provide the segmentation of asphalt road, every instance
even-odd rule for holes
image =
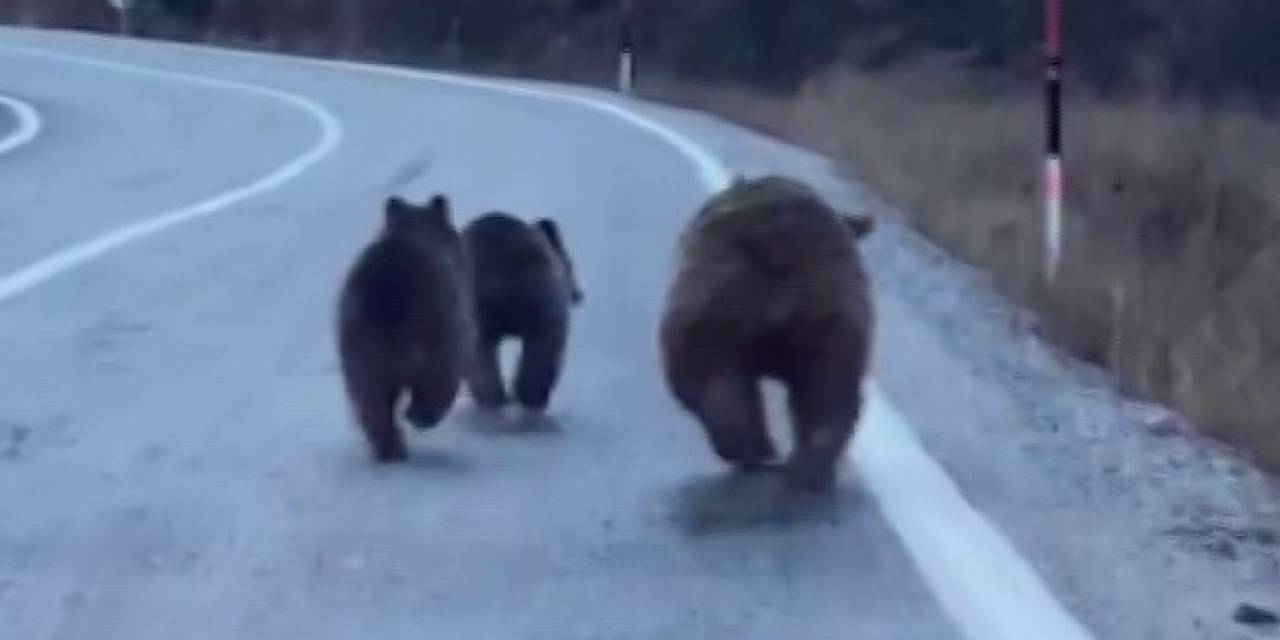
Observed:
[[[795,513],[756,499],[770,489],[726,482],[691,424],[672,406],[657,378],[653,331],[672,237],[705,193],[685,164],[661,143],[606,119],[476,91],[278,64],[243,65],[213,56],[151,54],[178,68],[297,91],[325,104],[342,122],[342,148],[296,180],[248,202],[121,249],[9,301],[0,320],[7,374],[23,379],[0,390],[13,459],[0,467],[0,504],[18,505],[0,528],[0,565],[7,575],[0,624],[10,638],[286,637],[597,638],[956,637],[878,513],[857,501]],[[495,207],[561,219],[588,295],[572,344],[571,365],[555,403],[556,430],[514,434],[466,415],[414,441],[411,464],[375,469],[349,421],[334,363],[330,317],[339,276],[378,222],[380,200],[393,191],[421,197],[438,190],[452,195],[461,220]],[[38,151],[7,166],[0,270],[10,271],[70,244],[253,180],[304,151],[320,133],[316,120],[287,105],[250,95],[30,56],[2,54],[18,89],[38,100],[50,125]],[[149,59],[103,45],[113,59],[151,65]]]
[[[708,193],[696,167],[653,132],[583,108],[469,87],[265,58],[49,33],[0,31],[0,94],[20,95],[40,110],[45,128],[33,143],[0,158],[0,283],[0,379],[0,638],[49,639],[251,638],[688,639],[959,638],[976,623],[957,613],[955,593],[999,593],[998,575],[951,582],[908,550],[912,536],[850,471],[833,503],[785,499],[771,477],[732,478],[716,463],[692,422],[670,400],[658,375],[655,328],[677,231]],[[577,316],[566,376],[553,402],[554,429],[524,430],[481,418],[463,401],[443,427],[412,438],[410,463],[375,467],[348,416],[332,347],[331,320],[339,278],[379,222],[379,203],[392,192],[422,198],[438,191],[451,195],[460,221],[494,208],[559,219],[587,297]],[[975,401],[940,396],[955,362],[932,356],[939,338],[903,317],[878,337],[878,374],[895,400],[921,400],[904,412],[951,471],[969,496],[1025,550],[1062,600],[1104,638],[1153,637],[1188,620],[1153,623],[1147,614],[1200,597],[1187,589],[1152,590],[1120,616],[1115,607],[1135,583],[1097,574],[1111,562],[1142,568],[1153,542],[1137,534],[1092,555],[1045,540],[1097,496],[1065,495],[1016,451],[980,448],[954,438],[1005,407],[973,371],[961,372]],[[739,170],[818,171],[745,133],[687,114],[661,113]],[[983,559],[983,542],[960,540],[955,548]],[[993,465],[1029,479],[1014,489]],[[885,300],[883,313],[904,315],[903,301]],[[909,344],[921,359],[889,357]],[[1028,514],[1056,507],[1047,525]],[[164,229],[132,227],[161,216]]]
[[[14,111],[9,107],[4,105],[0,105],[0,140],[4,140],[15,133],[18,126],[18,118]]]

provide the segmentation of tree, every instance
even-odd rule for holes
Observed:
[[[217,6],[217,0],[156,0],[161,8],[171,16],[194,26],[207,26]]]

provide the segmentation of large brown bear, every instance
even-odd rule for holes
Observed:
[[[470,268],[461,237],[453,223],[447,198],[437,194],[424,206],[414,206],[395,196],[385,202],[385,222],[380,235],[361,252],[342,286],[338,314],[338,349],[348,397],[377,461],[398,461],[407,458],[406,445],[397,421],[396,406],[403,393],[410,399],[405,418],[420,430],[436,426],[452,406],[465,372],[474,339],[474,325],[471,313]]]
[[[513,385],[516,400],[523,408],[537,412],[544,411],[562,368],[569,331],[571,306],[581,302],[582,294],[575,277],[572,263],[555,222],[544,218],[530,224],[506,213],[494,212],[477,218],[464,228],[463,235],[473,265],[478,338],[468,384],[478,406],[496,409],[508,403],[509,398],[499,365],[498,348],[503,340],[510,338],[521,340],[521,354]]]
[[[772,176],[749,180],[740,179],[705,203],[680,238],[678,271],[669,290],[660,329],[660,342],[667,385],[681,405],[698,417],[717,456],[744,470],[766,464],[777,455],[766,426],[759,383],[766,377],[786,385],[795,446],[785,471],[792,485],[809,489],[826,489],[834,482],[836,465],[851,436],[862,407],[861,381],[867,369],[872,325],[872,304],[856,241],[873,230],[872,218],[837,213],[803,182]]]

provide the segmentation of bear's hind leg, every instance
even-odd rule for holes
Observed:
[[[419,430],[427,430],[437,426],[452,407],[461,384],[459,377],[448,367],[441,366],[425,371],[416,372],[410,387],[411,399],[405,418]]]
[[[862,400],[858,376],[831,376],[811,375],[794,382],[789,388],[788,399],[794,435],[794,448],[787,466],[788,481],[794,486],[811,491],[825,491],[834,485],[837,465],[851,438],[860,413]]]
[[[759,384],[753,377],[738,373],[724,373],[711,378],[702,392],[700,401],[695,409],[716,454],[726,462],[743,469],[757,468],[773,460],[776,456],[776,450],[767,430]]]
[[[379,462],[396,462],[406,460],[408,455],[404,439],[395,418],[395,406],[400,390],[397,385],[386,377],[371,371],[359,371],[357,367],[349,367],[347,378],[348,392],[356,418],[365,436],[375,460]]]
[[[562,326],[541,335],[525,335],[522,341],[521,353],[515,380],[515,394],[519,403],[526,409],[539,412],[544,411],[549,403],[550,396],[560,376],[563,363],[567,334],[567,328]]]

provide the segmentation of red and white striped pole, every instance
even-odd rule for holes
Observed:
[[[1062,168],[1061,132],[1062,86],[1062,0],[1044,0],[1044,27],[1046,62],[1046,137],[1047,149],[1044,180],[1045,212],[1044,236],[1046,253],[1045,258],[1046,275],[1049,282],[1053,282],[1056,276],[1061,256],[1063,195],[1064,187]]]

